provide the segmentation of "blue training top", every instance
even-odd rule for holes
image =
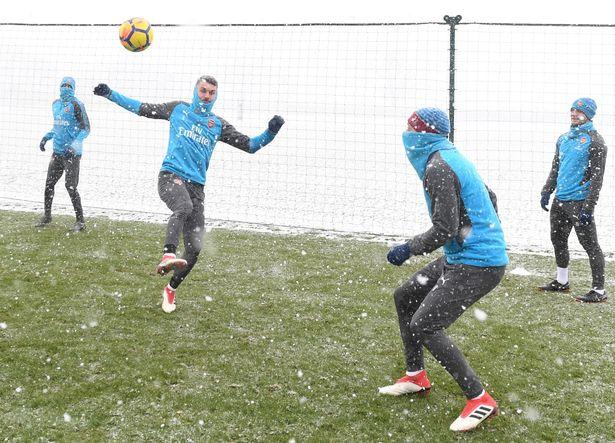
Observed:
[[[191,104],[181,101],[176,101],[159,104],[143,103],[125,96],[113,90],[107,98],[135,114],[152,118],[169,120],[170,125],[167,151],[160,170],[174,173],[186,180],[204,185],[206,180],[206,174],[214,148],[218,140],[249,153],[254,153],[272,141],[276,135],[268,129],[258,136],[251,138],[241,133],[223,119],[211,112],[215,100],[205,103],[199,99],[196,85],[193,92],[193,99]]]
[[[78,156],[82,156],[82,142],[89,135],[90,129],[90,123],[83,103],[75,97],[75,81],[70,77],[63,77],[60,88],[60,98],[54,101],[52,105],[52,110],[54,118],[54,128],[44,136],[44,139],[49,140],[53,139],[53,150],[55,154],[64,155],[71,152]]]
[[[444,135],[406,131],[403,135],[403,141],[407,156],[419,176],[423,181],[425,198],[433,225],[431,229],[409,241],[412,254],[429,253],[442,245],[449,264],[464,264],[481,267],[502,266],[508,264],[508,259],[503,231],[490,192],[479,175],[474,165],[460,153]]]

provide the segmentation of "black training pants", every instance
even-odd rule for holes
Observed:
[[[46,217],[51,217],[51,211],[53,199],[55,191],[55,186],[65,171],[65,186],[69,194],[76,216],[77,221],[84,222],[83,213],[80,196],[77,190],[79,180],[80,162],[81,157],[70,153],[63,155],[53,153],[49,164],[44,193],[44,209]]]
[[[196,263],[202,247],[202,238],[204,231],[204,189],[203,185],[186,181],[175,174],[162,170],[159,175],[158,188],[159,195],[162,200],[172,212],[167,225],[165,245],[173,245],[177,247],[180,236],[183,232],[185,250],[183,257],[187,262],[187,266],[183,269],[175,272],[171,280],[171,286],[176,289],[190,272]]]
[[[436,359],[453,377],[468,398],[477,397],[484,388],[461,352],[443,331],[456,320],[474,303],[497,286],[504,275],[505,267],[478,267],[467,265],[453,265],[446,263],[446,258],[442,257],[425,266],[395,291],[394,296],[405,353],[407,371],[416,371],[424,369],[423,346],[425,346]]]
[[[605,280],[604,274],[605,262],[603,253],[598,242],[596,225],[594,219],[588,225],[579,225],[578,216],[583,206],[584,201],[559,201],[556,198],[551,206],[550,213],[551,239],[554,249],[557,266],[561,268],[567,268],[570,260],[568,246],[568,238],[573,227],[574,227],[578,240],[588,255],[592,274],[592,285],[594,288],[603,289]]]

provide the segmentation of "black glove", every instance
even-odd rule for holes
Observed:
[[[105,97],[109,96],[111,92],[111,90],[107,84],[101,83],[94,88],[94,94],[97,95]]]
[[[408,243],[403,243],[403,244],[391,247],[387,255],[387,261],[392,264],[397,266],[401,266],[405,261],[409,259],[412,255]]]
[[[279,115],[275,115],[269,122],[268,124],[268,128],[272,133],[277,134],[280,129],[285,122],[283,118]]]
[[[540,204],[543,210],[547,211],[548,212],[549,211],[548,207],[547,207],[549,203],[550,195],[549,193],[542,193],[541,196]]]
[[[593,220],[593,213],[582,209],[578,216],[580,226],[586,226],[590,224]]]
[[[47,143],[48,139],[44,137],[43,137],[39,145],[39,149],[43,152],[45,151],[45,144]]]

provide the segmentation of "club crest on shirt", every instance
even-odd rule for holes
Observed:
[[[183,183],[183,181],[181,179],[176,177],[176,178],[173,179],[173,182],[178,185],[182,185]]]
[[[586,143],[587,139],[586,137],[582,137],[580,140],[581,143]]]
[[[66,113],[70,113],[70,106],[68,106],[64,108],[64,112]]]
[[[207,124],[208,126],[208,128],[212,128],[215,124],[216,123],[212,120],[214,119],[209,119]]]

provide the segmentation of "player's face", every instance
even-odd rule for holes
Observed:
[[[217,91],[217,86],[211,84],[206,82],[199,82],[197,90],[198,96],[200,100],[206,103],[211,102],[215,98]]]
[[[571,109],[570,113],[571,117],[571,124],[574,126],[582,125],[588,121],[587,116],[582,112],[576,109]]]

